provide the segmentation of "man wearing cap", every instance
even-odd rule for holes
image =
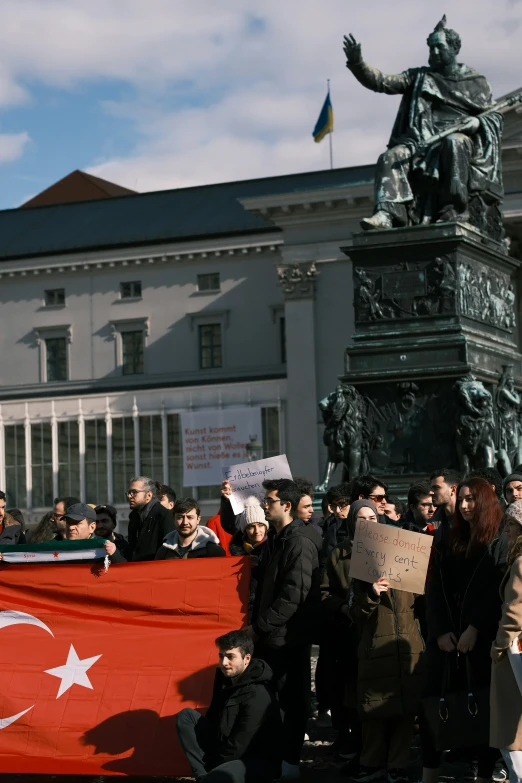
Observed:
[[[96,515],[96,526],[95,535],[113,542],[125,560],[130,562],[132,555],[130,546],[122,534],[115,532],[117,521],[117,509],[111,505],[99,505],[94,508]]]
[[[66,526],[65,533],[65,539],[69,541],[87,540],[94,537],[97,524],[97,517],[95,509],[84,503],[76,503],[67,508],[64,517]],[[110,558],[111,562],[116,563],[126,562],[125,558],[121,555],[113,541],[107,540],[105,544],[105,551]]]

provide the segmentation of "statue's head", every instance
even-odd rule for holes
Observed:
[[[429,64],[432,69],[436,71],[442,71],[447,67],[456,63],[456,59],[461,47],[461,40],[459,34],[455,31],[446,27],[446,17],[444,16],[429,36],[427,42],[430,49],[429,60]]]

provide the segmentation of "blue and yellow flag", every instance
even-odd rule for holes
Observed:
[[[333,132],[334,127],[333,122],[333,110],[330,98],[330,93],[329,90],[322,108],[317,122],[313,132],[314,142],[320,142],[329,133]]]

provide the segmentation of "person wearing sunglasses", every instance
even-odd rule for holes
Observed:
[[[156,484],[153,480],[147,477],[138,477],[132,480],[126,493],[131,512],[129,516],[128,540],[132,553],[132,561],[139,561],[154,560],[158,551],[161,547],[166,536],[175,529],[173,512],[162,505],[157,497]]]
[[[385,508],[387,504],[387,485],[371,474],[366,474],[355,477],[352,482],[351,499],[352,503],[358,500],[370,500],[375,504],[380,518],[379,521],[383,523],[388,523],[385,513]]]

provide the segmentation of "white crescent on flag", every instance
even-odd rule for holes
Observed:
[[[29,614],[13,610],[0,611],[0,629],[13,625],[20,624],[25,624],[37,626],[44,630],[54,637],[54,635],[49,627],[39,619]],[[0,719],[0,730],[9,726],[28,712],[35,706],[33,704],[29,708],[12,716]]]

